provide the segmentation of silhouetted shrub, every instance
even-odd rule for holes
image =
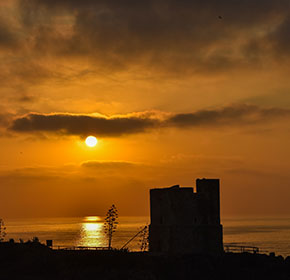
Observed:
[[[108,248],[111,249],[111,246],[113,234],[115,231],[117,227],[118,222],[117,221],[118,217],[118,213],[117,209],[114,204],[109,208],[109,209],[107,212],[104,224],[104,229],[106,236],[107,234],[108,242]]]
[[[39,238],[37,237],[33,237],[32,242],[35,243],[40,243]]]
[[[3,241],[5,236],[6,236],[6,229],[3,219],[0,219],[0,242],[1,242]]]

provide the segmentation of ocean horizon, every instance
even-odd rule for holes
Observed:
[[[6,233],[5,240],[14,239],[17,243],[21,238],[24,242],[30,240],[34,237],[38,237],[41,242],[45,243],[46,240],[53,240],[53,246],[58,246],[71,247],[75,246],[96,247],[107,247],[107,239],[105,235],[103,227],[104,217],[98,216],[87,216],[85,217],[29,218],[9,218],[5,219]],[[226,217],[222,219],[223,229],[223,237],[224,243],[229,243],[244,246],[255,246],[260,248],[261,252],[269,253],[274,252],[278,255],[286,256],[290,255],[290,217]],[[113,237],[112,246],[115,248],[120,248],[145,226],[150,224],[150,216],[121,216],[118,220],[119,223]],[[138,236],[126,246],[131,251],[136,251],[140,250],[140,239]]]

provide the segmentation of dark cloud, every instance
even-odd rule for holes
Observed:
[[[131,66],[138,66],[180,74],[219,71],[251,65],[258,62],[278,48],[282,47],[286,50],[285,42],[289,24],[289,0],[283,0],[244,0],[196,1],[178,0],[150,0],[142,1],[86,0],[82,1],[66,0],[20,0],[21,23],[33,53],[42,56],[50,56],[84,58],[90,57],[93,61],[94,66],[106,70],[124,70]],[[269,49],[264,48],[269,44]]]
[[[288,16],[284,18],[284,20],[268,35],[268,39],[271,43],[276,52],[276,55],[280,56],[289,55],[290,53],[290,14],[288,14]]]
[[[36,97],[34,96],[29,95],[25,94],[21,94],[18,99],[20,102],[24,102],[24,103],[28,102],[26,103],[32,102],[36,100]]]
[[[132,134],[145,131],[147,129],[156,125],[156,122],[147,118],[133,117],[116,117],[114,118],[98,117],[87,115],[54,114],[45,115],[37,114],[30,114],[26,116],[15,120],[14,121],[11,129],[15,131],[24,133],[43,132],[58,133],[72,135],[80,135],[84,136],[89,134],[93,134],[101,136],[117,136],[125,134]]]
[[[183,128],[200,127],[209,127],[232,126],[251,125],[268,122],[281,118],[290,117],[290,110],[281,108],[262,108],[250,105],[234,105],[219,109],[205,110],[197,111],[193,113],[177,114],[172,115],[164,119],[157,115],[153,118],[150,114],[143,113],[111,117],[87,115],[59,114],[29,114],[23,117],[14,120],[10,129],[19,133],[32,133],[41,132],[84,136],[91,134],[106,137],[118,136],[128,134],[134,134],[146,131],[150,129],[165,127]]]
[[[256,106],[250,105],[236,105],[232,106],[226,107],[216,110],[203,110],[192,113],[182,114],[178,114],[168,119],[167,124],[178,127],[205,126],[235,125],[243,124],[254,124],[259,123],[265,121],[270,121],[276,118],[290,116],[290,110],[281,108],[261,108]]]
[[[4,19],[0,18],[0,49],[10,49],[12,50],[18,47],[18,39],[12,28],[10,27],[8,23],[6,23]]]

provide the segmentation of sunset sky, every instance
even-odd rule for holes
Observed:
[[[221,216],[242,215],[290,215],[290,0],[211,0],[207,1],[195,0],[119,0],[0,0],[0,217],[103,215],[113,202],[117,207],[120,215],[149,215],[149,188],[175,185],[194,186],[196,178],[221,178]],[[98,138],[98,144],[93,148],[86,146],[84,141],[89,134]]]

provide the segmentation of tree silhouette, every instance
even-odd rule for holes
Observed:
[[[114,204],[109,208],[109,209],[107,212],[104,224],[104,230],[106,235],[107,235],[108,241],[108,245],[109,251],[112,247],[111,246],[113,234],[115,231],[117,227],[118,222],[117,221],[118,217],[118,213],[117,209]]]
[[[3,219],[0,219],[0,242],[1,242],[3,241],[5,236],[6,236],[6,227],[5,227]]]

